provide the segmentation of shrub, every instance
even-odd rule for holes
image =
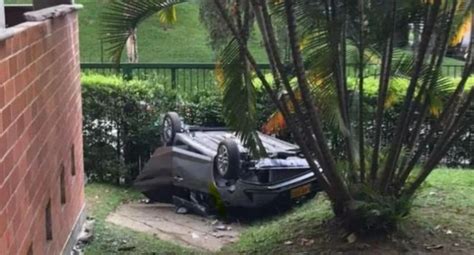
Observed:
[[[122,176],[128,178],[136,174],[139,167],[136,163],[147,159],[154,147],[160,141],[159,132],[154,124],[160,113],[150,106],[154,104],[168,105],[167,100],[161,100],[157,103],[154,99],[156,93],[161,90],[161,86],[137,81],[126,82],[119,77],[95,75],[83,75],[82,81],[84,122],[83,126],[84,134],[85,167],[87,175],[94,180],[113,182],[118,182]]]

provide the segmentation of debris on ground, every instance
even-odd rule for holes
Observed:
[[[120,247],[119,246],[118,251],[131,251],[137,248],[134,246],[123,246],[125,247]]]
[[[302,246],[310,246],[314,244],[315,242],[315,240],[313,239],[301,238],[299,244]]]
[[[444,246],[440,244],[435,244],[437,245],[425,245],[425,248],[428,250],[436,250],[443,249],[444,247]]]
[[[356,242],[357,238],[357,236],[353,233],[349,235],[348,234],[347,241],[348,243],[352,243]]]
[[[144,198],[145,199],[141,199],[140,198],[139,203],[145,204],[148,204],[153,203],[150,199]]]
[[[84,247],[91,242],[94,236],[94,229],[95,219],[88,217],[85,222],[78,237],[77,243],[76,243],[71,252],[71,255],[80,255],[84,254]]]
[[[90,242],[93,238],[94,233],[94,229],[95,219],[91,218],[88,218],[84,224],[80,234],[79,233],[78,242],[80,244],[86,244]]]
[[[185,207],[179,207],[176,209],[176,213],[179,214],[186,214],[188,213],[188,209]]]
[[[214,231],[228,231],[232,230],[232,227],[227,225],[221,224],[219,225],[214,226]]]
[[[84,255],[84,253],[83,249],[80,249],[76,247],[73,247],[72,252],[71,250],[71,255]]]
[[[198,203],[195,199],[191,199],[192,201],[176,196],[173,196],[173,204],[178,208],[184,208],[188,211],[186,212],[191,212],[200,216],[207,217],[209,214],[208,208]]]

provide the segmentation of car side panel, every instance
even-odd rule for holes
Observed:
[[[193,152],[179,148],[174,147],[175,152],[172,158],[173,172],[174,184],[177,186],[186,188],[207,193],[209,192],[209,188],[212,182],[213,161],[212,157]]]

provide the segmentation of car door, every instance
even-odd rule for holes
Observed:
[[[190,189],[208,193],[209,192],[209,188],[212,182],[212,177],[213,161],[212,157],[208,156],[202,154],[177,147],[174,148],[175,154],[173,157],[173,172],[172,170],[174,185]]]

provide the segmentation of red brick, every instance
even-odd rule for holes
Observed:
[[[7,81],[10,76],[9,62],[5,59],[3,61],[1,57],[0,60],[0,86],[1,86]]]
[[[12,107],[8,106],[3,109],[1,117],[2,117],[2,125],[4,130],[8,129],[9,125],[10,126],[12,121],[11,108]]]
[[[0,250],[3,252],[5,252],[5,254],[9,254],[9,252],[7,244],[7,237],[5,236],[0,236]]]
[[[6,57],[10,55],[10,47],[7,47],[8,41],[10,40],[6,40],[4,41],[0,41],[0,59],[6,59]]]
[[[0,211],[0,238],[5,233],[7,226],[7,224],[8,222],[4,211]],[[0,246],[1,248],[1,243]]]
[[[10,77],[12,77],[17,74],[18,68],[17,64],[17,60],[16,56],[15,56],[8,58],[9,65]]]
[[[12,54],[14,54],[20,50],[21,46],[20,36],[19,35],[15,35],[11,40],[12,42],[12,46],[11,44],[12,50]]]
[[[2,85],[0,87],[0,110],[6,105],[5,92],[5,87],[6,86]]]
[[[0,160],[0,188],[1,186],[4,181],[6,177],[6,174],[3,161]],[[1,210],[2,205],[0,203],[0,212]]]
[[[6,139],[7,140],[5,135],[0,135],[0,160],[4,157],[8,147]],[[5,180],[3,179],[1,179],[0,182],[0,184]],[[4,163],[2,160],[2,165],[4,165]],[[5,172],[6,170],[3,166],[4,170]]]
[[[9,190],[9,186],[4,184],[3,187],[0,188],[0,211],[6,211],[3,209],[5,209],[11,194]],[[6,216],[5,214],[2,215]]]
[[[1,68],[0,79],[5,81],[0,84],[0,215],[7,223],[0,222],[0,253],[25,253],[34,241],[34,254],[58,254],[64,243],[84,202],[83,189],[82,135],[81,130],[82,122],[80,92],[80,73],[78,57],[78,36],[69,34],[77,31],[76,15],[41,22],[0,44]],[[75,141],[76,151],[76,177],[68,176],[68,194],[75,193],[74,200],[69,199],[66,205],[60,206],[58,193],[59,163],[66,162],[69,167],[71,141]],[[54,240],[46,245],[44,233],[44,207],[51,198],[54,217]]]
[[[22,50],[17,53],[17,69],[18,71],[22,71],[27,65],[26,60],[26,52],[23,50]]]
[[[11,102],[14,98],[15,94],[15,81],[12,77],[8,82],[5,83],[4,88],[5,104],[7,104]]]

